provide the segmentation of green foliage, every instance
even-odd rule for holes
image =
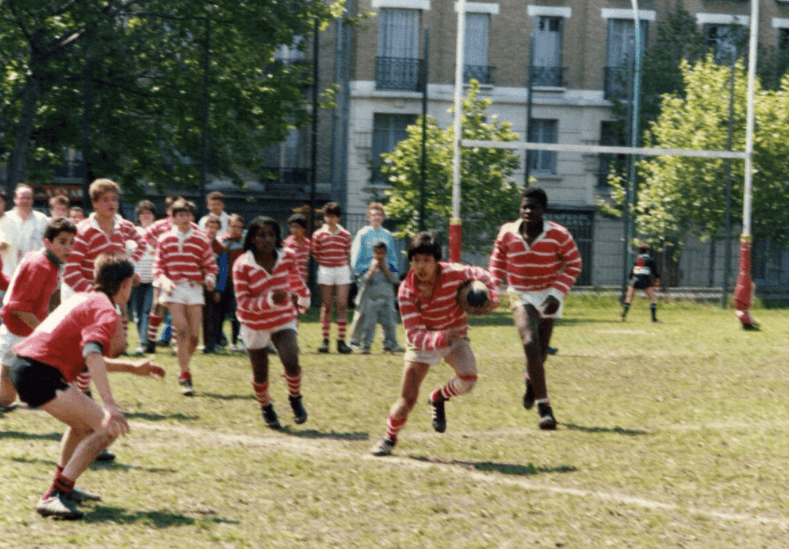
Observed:
[[[315,19],[323,24],[340,14],[339,5],[313,1],[271,2],[216,0],[208,4],[200,0],[142,0],[99,4],[59,0],[47,2],[4,2],[0,9],[0,159],[13,161],[21,155],[22,169],[29,173],[42,160],[57,161],[67,146],[81,151],[87,138],[90,168],[95,174],[116,176],[128,190],[144,179],[161,186],[196,187],[200,174],[206,48],[210,31],[208,173],[240,182],[242,171],[258,168],[260,149],[283,140],[291,128],[306,125],[310,119],[304,92],[311,83],[309,66],[274,63],[273,55],[279,46],[312,34]],[[298,44],[306,48],[307,39]]]
[[[681,246],[685,238],[692,234],[704,237],[720,238],[725,219],[725,188],[727,173],[727,160],[672,156],[651,158],[638,162],[637,169],[641,183],[636,206],[636,230],[652,245],[659,246],[665,241]],[[682,94],[664,95],[661,113],[657,121],[650,126],[646,147],[726,150],[731,68],[716,63],[709,57],[693,66],[682,63],[684,87]],[[785,240],[786,235],[775,227],[789,227],[789,167],[785,160],[789,151],[789,118],[785,107],[789,93],[789,78],[784,78],[778,91],[763,90],[757,81],[755,100],[756,133],[754,137],[752,231],[755,238],[768,237],[776,241]],[[747,79],[743,63],[739,60],[735,67],[735,101],[733,115],[733,150],[745,150],[745,140]],[[741,223],[742,210],[744,160],[731,161],[732,178],[731,213],[733,223]],[[614,179],[614,185],[621,191],[621,181]]]
[[[483,148],[463,148],[462,153],[461,176],[461,216],[463,220],[463,250],[487,253],[492,239],[501,223],[517,214],[519,189],[512,176],[519,164],[519,157],[512,150]],[[388,215],[398,229],[397,236],[403,238],[413,236],[419,229],[419,217],[422,146],[421,119],[408,128],[408,138],[400,142],[391,154],[382,155],[386,163],[381,170],[387,175],[391,188],[386,191]],[[427,118],[425,202],[425,226],[435,231],[446,242],[447,227],[452,213],[453,127],[441,129],[432,117]],[[518,139],[518,135],[511,131],[511,124],[499,121],[495,116],[488,122],[485,114],[492,101],[479,97],[479,83],[472,79],[468,92],[462,103],[462,139],[510,142]]]

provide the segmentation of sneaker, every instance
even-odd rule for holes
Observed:
[[[525,383],[526,387],[525,393],[523,399],[523,404],[524,408],[528,410],[532,408],[535,402],[535,395],[534,390],[531,384],[529,379],[526,379]]]
[[[329,341],[328,339],[324,339],[322,345],[318,348],[318,352],[324,354],[329,353]]]
[[[555,355],[558,353],[559,349],[555,347],[549,346],[547,348],[547,354],[550,355]]]
[[[217,348],[214,346],[204,346],[203,350],[202,348],[202,353],[205,354],[213,354],[217,353]]]
[[[281,425],[278,419],[277,413],[274,409],[273,404],[269,404],[261,407],[262,413],[263,418],[267,426],[272,429],[280,429]]]
[[[553,414],[552,407],[548,404],[542,404],[542,403],[538,405],[538,412],[540,417],[539,424],[539,428],[542,430],[556,430],[557,422]]]
[[[105,448],[101,453],[97,456],[95,461],[104,462],[108,462],[116,460],[116,455],[112,452]]]
[[[75,507],[74,503],[70,498],[59,492],[53,492],[50,497],[42,498],[38,503],[35,510],[43,517],[52,516],[59,519],[70,520],[76,520],[83,517],[84,513]]]
[[[337,342],[337,349],[338,353],[343,354],[350,354],[352,353],[352,349],[346,344],[344,340],[338,339]]]
[[[79,488],[74,487],[70,498],[73,503],[78,504],[89,501],[101,501],[101,496]]]
[[[294,415],[294,419],[297,424],[302,424],[306,422],[308,417],[307,412],[303,405],[302,400],[302,396],[300,395],[296,397],[289,396],[289,401]]]
[[[445,432],[446,428],[446,418],[444,406],[445,401],[441,400],[436,402],[429,400],[428,403],[432,406],[433,414],[432,425],[435,431],[441,433]]]
[[[354,351],[362,351],[363,349],[361,345],[362,344],[351,342],[350,341],[349,347]]]
[[[0,413],[6,413],[11,412],[16,409],[20,407],[22,405],[18,402],[13,402],[13,403],[6,405],[0,405]]]
[[[392,454],[392,451],[396,444],[396,439],[384,438],[371,450],[372,455],[377,456],[387,456]]]
[[[187,396],[194,396],[194,391],[193,386],[191,378],[179,378],[179,384],[181,387],[181,391],[182,395]]]
[[[395,346],[390,348],[386,347],[384,347],[384,351],[386,352],[393,353],[401,353],[405,351],[405,349],[399,345],[395,345]]]
[[[144,350],[142,346],[137,346],[134,351],[134,356],[139,356],[143,355],[145,351]]]
[[[156,343],[153,341],[149,341],[145,344],[144,351],[146,354],[150,354],[155,353],[156,349]]]

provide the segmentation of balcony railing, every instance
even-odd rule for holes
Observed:
[[[565,82],[564,75],[565,71],[565,67],[553,67],[531,66],[528,71],[528,79],[532,87],[565,87]]]
[[[421,75],[422,59],[386,57],[376,57],[376,88],[380,90],[413,91],[421,91]]]
[[[604,95],[605,99],[629,100],[630,96],[630,80],[632,72],[626,67],[604,67]]]
[[[284,167],[261,167],[260,182],[265,185],[267,190],[272,190],[301,191],[305,190],[309,182],[309,176],[310,170],[306,168]]]
[[[464,83],[468,83],[471,79],[475,79],[482,85],[493,85],[493,80],[492,73],[495,67],[484,65],[464,65]]]

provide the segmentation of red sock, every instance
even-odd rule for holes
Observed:
[[[45,495],[45,499],[51,497],[55,491],[69,496],[73,490],[75,481],[67,478],[62,474],[62,470],[58,468],[51,487]]]
[[[256,399],[261,406],[265,406],[271,404],[271,399],[268,390],[269,385],[269,381],[267,380],[261,383],[255,383],[253,380],[253,387],[255,394]]]
[[[322,335],[323,340],[328,340],[330,335],[331,317],[331,313],[324,314],[322,310],[321,320],[320,318],[321,323]]]
[[[338,339],[343,341],[345,340],[347,325],[347,320],[339,320],[337,321],[338,331]]]
[[[188,371],[184,372],[183,370],[179,375],[180,379],[190,379],[190,381],[192,377],[190,372]]]
[[[160,315],[158,316],[153,313],[149,314],[149,321],[148,332],[147,337],[149,341],[155,342],[157,337],[159,327],[164,317]]]
[[[302,375],[301,371],[295,376],[290,376],[286,373],[284,376],[287,382],[289,396],[296,397],[300,395],[300,391]]]
[[[407,417],[401,420],[397,420],[389,413],[387,421],[387,425],[386,438],[396,441],[399,432],[403,427],[406,422]]]

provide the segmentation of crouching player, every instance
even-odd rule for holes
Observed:
[[[269,217],[259,216],[249,225],[243,246],[245,253],[236,260],[233,267],[233,281],[237,304],[236,314],[241,324],[240,335],[249,355],[253,371],[253,386],[256,398],[261,406],[264,420],[268,427],[278,430],[281,426],[269,394],[268,368],[269,364],[269,344],[273,343],[284,367],[291,407],[297,425],[307,421],[307,413],[302,403],[301,386],[302,372],[298,358],[297,325],[298,313],[305,312],[310,302],[310,293],[300,275],[296,256],[291,248],[283,248],[279,224]]]
[[[398,299],[407,339],[407,349],[404,357],[405,363],[400,396],[389,412],[385,438],[371,450],[375,456],[390,455],[397,442],[397,438],[417,400],[420,386],[431,365],[437,364],[442,358],[455,370],[455,376],[442,388],[431,392],[428,402],[433,408],[433,427],[438,433],[446,430],[444,403],[452,397],[469,392],[475,384],[477,377],[476,361],[467,337],[468,317],[457,301],[458,289],[464,282],[475,279],[484,282],[491,294],[487,305],[474,312],[479,315],[489,313],[499,305],[499,298],[491,276],[482,268],[441,261],[441,245],[430,233],[418,233],[408,247],[408,258],[412,266],[400,287]]]
[[[113,398],[106,373],[120,371],[142,376],[163,377],[165,372],[161,367],[146,360],[134,362],[105,358],[119,355],[123,348],[124,341],[118,307],[127,303],[133,286],[134,266],[121,252],[100,254],[95,263],[94,277],[95,291],[77,294],[62,304],[23,341],[14,346],[17,356],[11,363],[11,379],[22,401],[34,408],[40,407],[67,425],[61,444],[61,456],[53,484],[36,506],[38,514],[65,519],[78,519],[84,515],[75,505],[86,500],[99,500],[99,496],[74,487],[75,481],[97,456],[119,436],[129,432],[129,425]],[[103,402],[103,407],[71,385],[86,365]]]

